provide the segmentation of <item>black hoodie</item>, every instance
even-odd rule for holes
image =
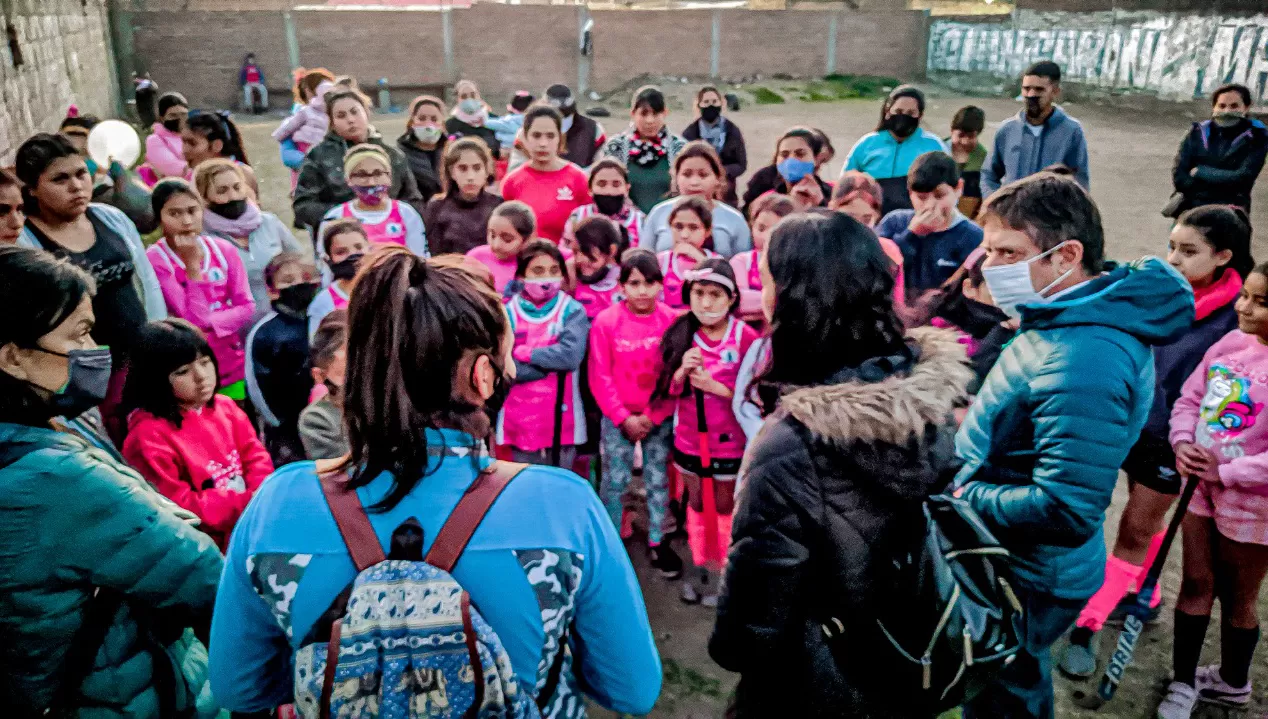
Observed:
[[[951,331],[926,328],[910,333],[916,353],[915,363],[872,382],[854,381],[798,389],[783,396],[776,414],[767,421],[747,452],[716,626],[709,644],[710,655],[724,668],[742,674],[736,696],[737,717],[924,717],[886,690],[885,672],[898,664],[876,627],[877,606],[894,601],[880,577],[895,549],[923,538],[922,499],[944,488],[954,471],[954,408],[968,404],[965,388],[972,376],[961,345]],[[845,636],[829,648],[821,625],[831,616],[846,620]]]

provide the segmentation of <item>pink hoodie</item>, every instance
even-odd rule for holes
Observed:
[[[661,401],[648,408],[661,366],[661,338],[679,313],[660,301],[649,315],[637,315],[622,301],[600,312],[593,322],[590,336],[588,374],[590,389],[602,413],[618,427],[633,414],[645,413],[657,425],[673,413],[672,403]]]
[[[1235,541],[1268,544],[1268,419],[1262,415],[1268,398],[1268,347],[1255,336],[1234,329],[1207,351],[1199,368],[1186,381],[1172,410],[1170,440],[1173,446],[1186,442],[1193,442],[1215,453],[1219,460],[1219,484],[1208,491],[1219,531]]]
[[[240,331],[251,322],[254,312],[254,304],[246,271],[235,247],[228,240],[203,235],[199,237],[203,251],[202,279],[196,282],[188,281],[183,263],[163,238],[147,250],[146,254],[157,276],[169,313],[192,323],[205,333],[219,366],[221,386],[227,386],[245,378],[245,352]]]
[[[163,127],[161,123],[155,123],[152,128],[152,134],[146,138],[146,164],[155,170],[159,180],[165,177],[184,177],[188,169],[187,163],[183,155],[183,148],[180,133],[170,131]]]
[[[234,525],[255,491],[275,467],[243,411],[229,398],[217,394],[209,407],[197,412],[183,412],[181,427],[142,410],[134,411],[129,418],[129,431],[122,448],[123,458],[163,495],[196,514],[202,522],[201,528],[224,550]]]

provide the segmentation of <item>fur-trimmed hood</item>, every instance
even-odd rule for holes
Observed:
[[[967,363],[965,348],[952,330],[925,328],[910,331],[908,338],[920,352],[910,373],[896,373],[875,382],[856,381],[802,388],[782,396],[779,412],[802,426],[838,472],[851,476],[870,475],[901,496],[916,496],[936,489],[954,462],[953,439],[955,430],[954,409],[968,405],[967,387],[974,374]]]

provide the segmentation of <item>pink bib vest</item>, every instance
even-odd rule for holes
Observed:
[[[757,332],[743,322],[731,317],[725,336],[714,345],[699,331],[693,338],[693,346],[701,350],[704,367],[716,380],[734,391],[741,362],[749,347],[757,336]],[[705,392],[704,403],[709,445],[712,457],[723,459],[735,459],[743,456],[747,438],[731,407],[731,399]],[[692,457],[700,454],[696,407],[693,393],[678,399],[676,413],[675,448]]]
[[[341,217],[345,219],[358,219],[366,231],[368,238],[372,243],[406,245],[406,231],[399,201],[390,199],[390,207],[387,217],[381,222],[374,224],[367,223],[354,213],[351,201],[343,204]]]
[[[559,397],[559,373],[551,373],[543,379],[515,384],[511,389],[498,419],[497,444],[527,451],[536,451],[553,447],[555,406],[562,406],[561,447],[585,444],[586,436],[578,372],[568,372],[565,379],[563,396]],[[506,305],[514,334],[515,347],[526,347],[532,350],[555,344],[563,327],[565,314],[575,301],[561,293],[554,309],[541,319],[530,318],[521,308],[521,301],[517,296]]]
[[[694,268],[697,263],[694,259],[679,254],[670,249],[657,254],[659,263],[664,279],[662,300],[671,307],[678,310],[686,310],[689,304],[683,301],[682,288],[685,283],[684,274]],[[705,248],[703,251],[708,258],[715,258],[721,256]]]
[[[598,314],[623,298],[620,289],[619,279],[620,269],[616,266],[611,266],[608,275],[594,284],[586,284],[579,281],[573,293],[575,300],[582,305],[588,318],[593,320]]]

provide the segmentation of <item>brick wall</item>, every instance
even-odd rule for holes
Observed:
[[[113,61],[110,55],[109,28],[105,0],[11,0],[0,5],[0,24],[13,30],[22,64],[18,65],[9,44],[0,33],[0,90],[3,94],[3,103],[0,107],[0,164],[10,165],[18,145],[29,135],[42,131],[53,131],[64,117],[69,104],[75,103],[83,112],[109,116],[115,115],[118,94]]]
[[[493,97],[521,88],[539,89],[556,81],[576,86],[582,60],[577,49],[580,9],[573,6],[483,4],[450,12],[453,36],[452,66],[446,67],[442,13],[427,11],[291,10],[301,65],[355,75],[366,88],[385,77],[395,87],[418,88],[470,77]],[[274,89],[288,85],[289,57],[283,11],[275,8],[238,11],[163,11],[158,0],[132,0],[136,65],[149,69],[162,88],[182,90],[194,104],[221,106],[237,104],[237,70],[245,52],[254,51]],[[709,76],[714,10],[592,11],[594,53],[590,60],[589,86],[600,91],[614,89],[642,75]],[[720,21],[719,73],[723,78],[750,75],[822,76],[826,71],[830,11],[818,10],[755,11],[717,10]],[[926,33],[924,14],[864,2],[864,11],[837,12],[836,71],[916,78],[923,74]],[[243,0],[190,0],[192,7],[228,7]]]

